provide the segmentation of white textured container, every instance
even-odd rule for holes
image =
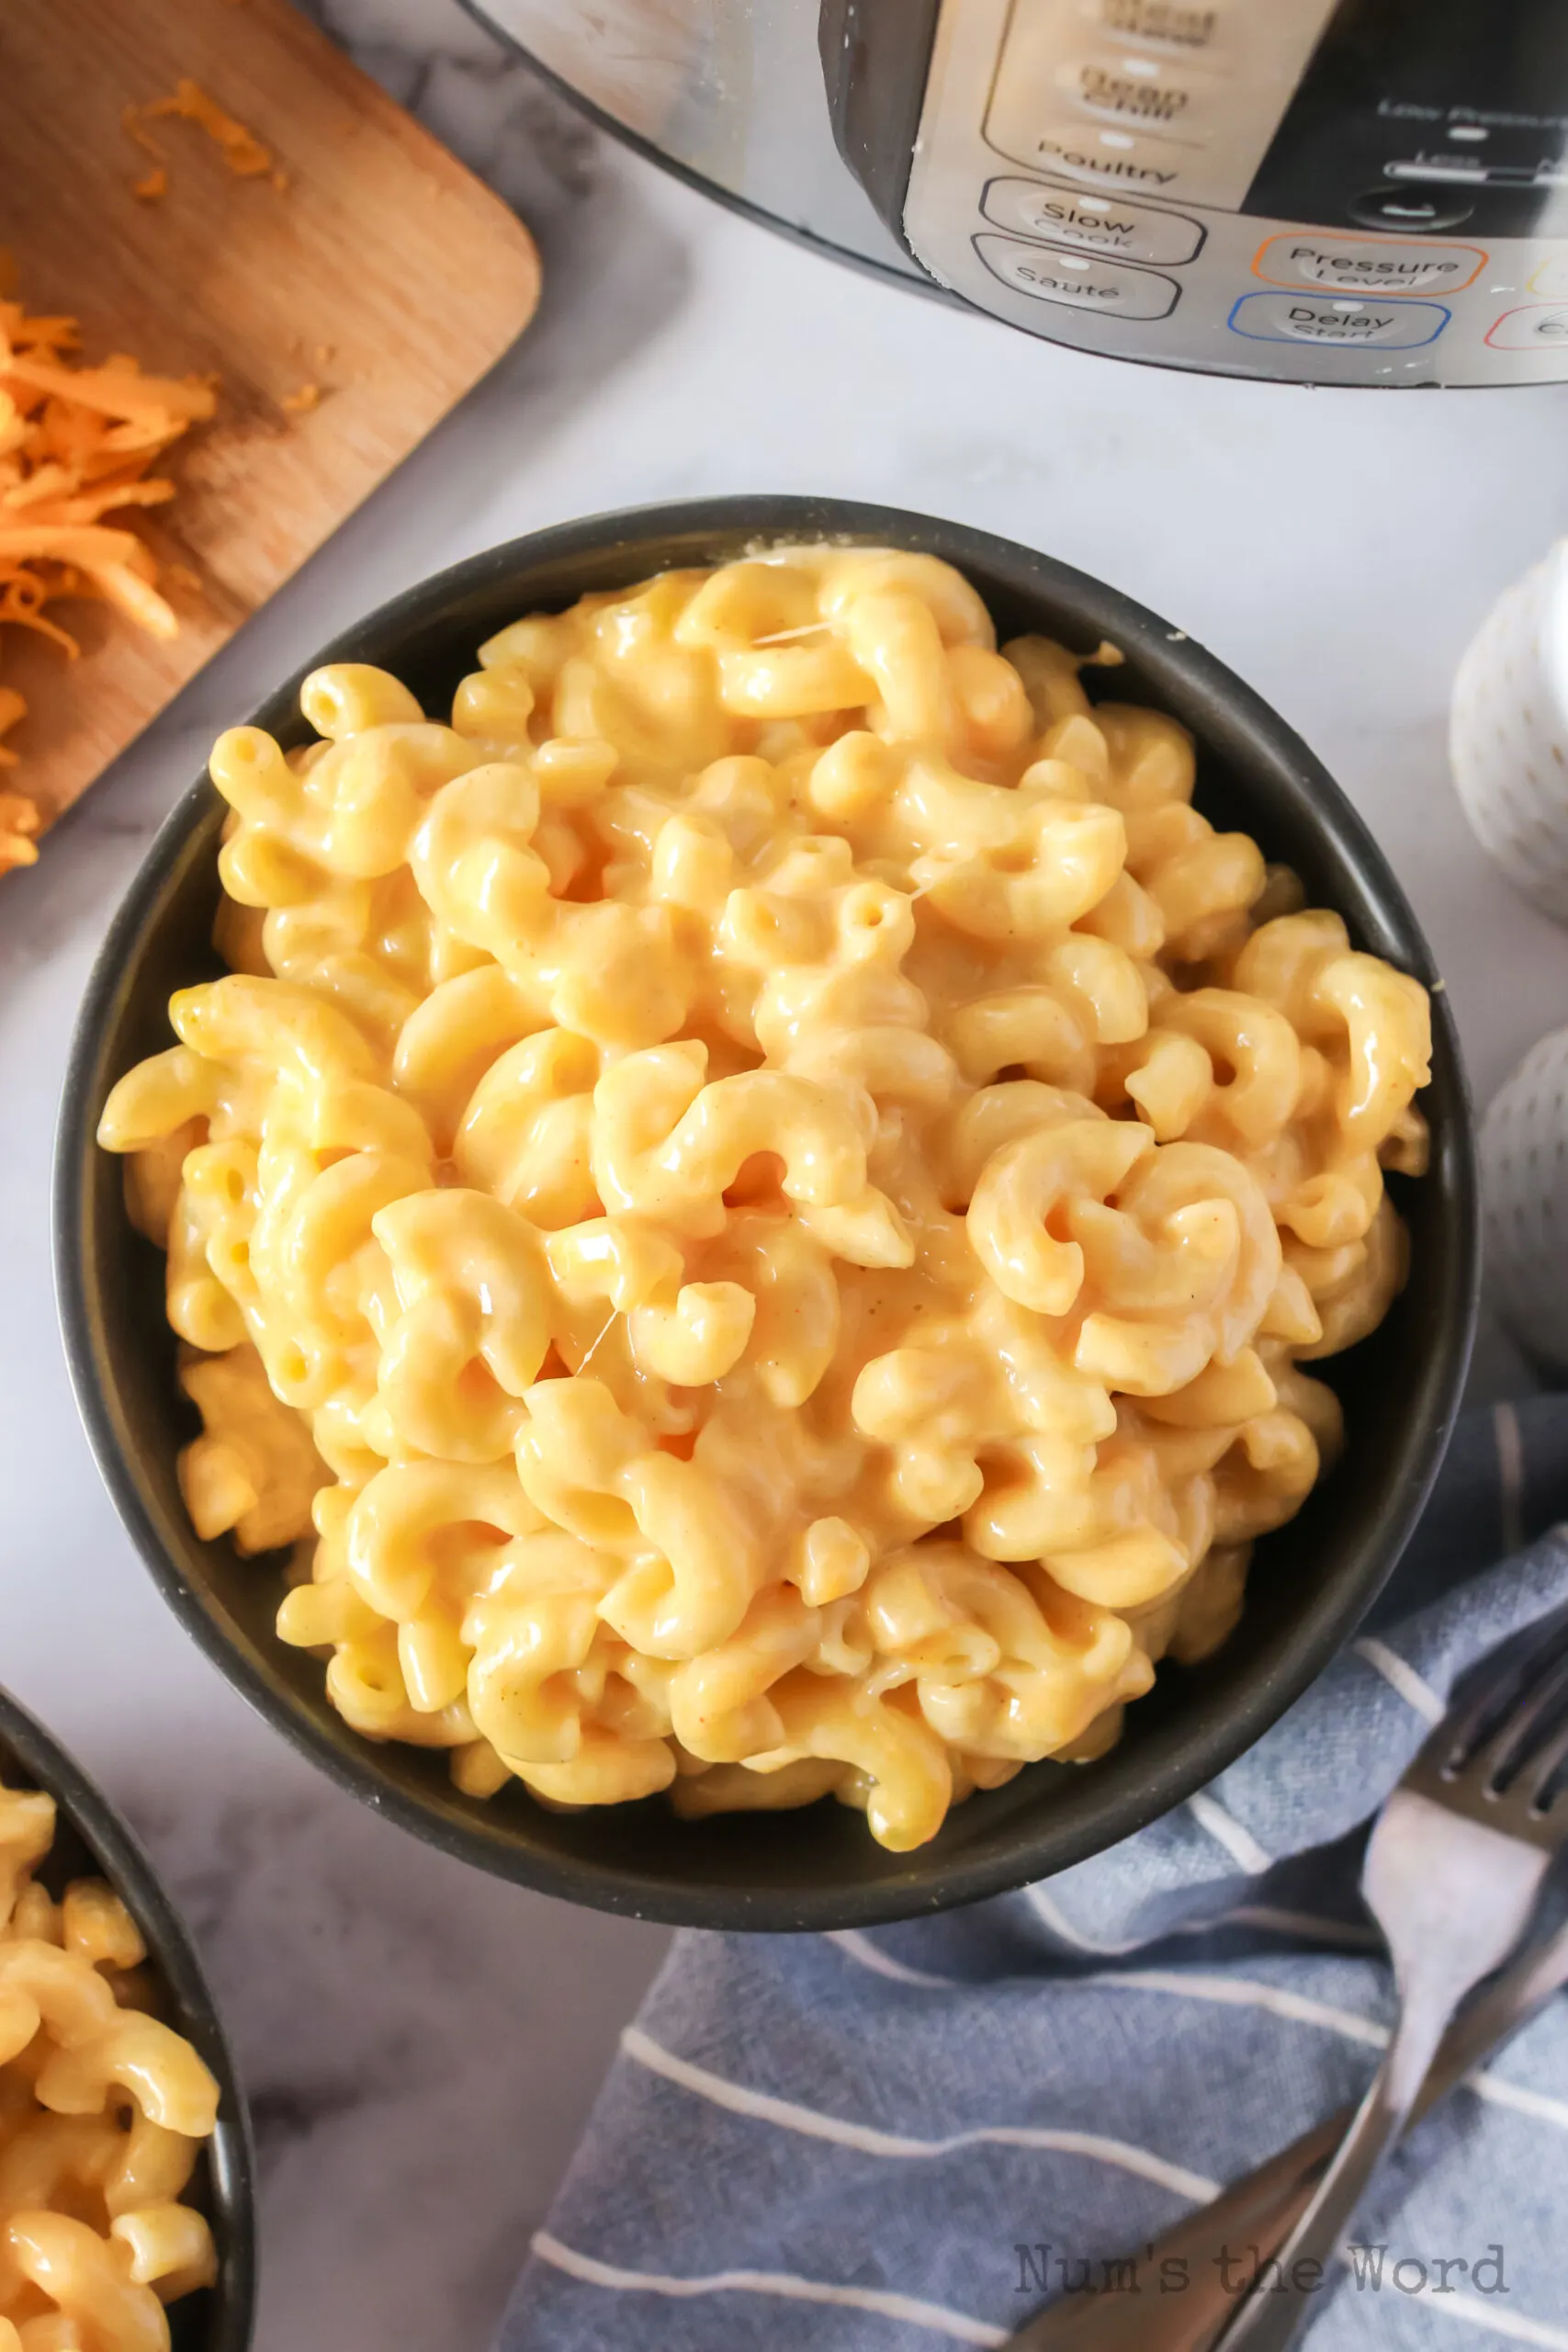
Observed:
[[[1550,916],[1568,923],[1568,539],[1502,596],[1462,657],[1451,701],[1450,757],[1455,785],[1476,835],[1511,881]]]
[[[1494,1099],[1483,1121],[1480,1151],[1486,1233],[1486,1276],[1499,1316],[1515,1339],[1544,1370],[1568,1371],[1568,1028],[1550,1034],[1537,1044]]]

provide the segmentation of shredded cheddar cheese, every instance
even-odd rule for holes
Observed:
[[[199,84],[186,76],[177,83],[175,95],[152,101],[139,111],[142,119],[180,119],[193,122],[214,141],[230,171],[243,178],[276,176],[276,168],[272,153],[251,130],[220,105]],[[125,119],[128,130],[144,149],[150,146],[148,135],[130,122],[139,110],[128,107]]]
[[[0,791],[0,874],[15,866],[35,864],[38,856],[36,837],[40,823],[37,806],[23,795]],[[8,723],[0,714],[0,726]],[[4,690],[0,690],[0,703],[5,699]]]
[[[128,136],[155,162],[166,161],[164,149],[141,123],[139,108],[132,103],[128,103],[121,108],[121,123]]]
[[[168,190],[167,153],[146,127],[146,121],[176,119],[191,121],[214,142],[229,170],[238,177],[256,179],[265,177],[276,193],[285,193],[289,186],[288,175],[277,165],[268,147],[196,82],[186,76],[179,81],[174,94],[141,107],[130,103],[122,109],[121,121],[126,133],[152,161],[152,168],[131,185],[131,195],[145,202],[161,199]]]
[[[118,355],[94,368],[75,363],[76,322],[68,317],[28,317],[18,301],[0,300],[0,622],[28,628],[53,640],[69,659],[80,651],[75,637],[46,610],[65,598],[105,598],[156,638],[177,635],[177,617],[159,589],[152,550],[134,533],[105,519],[123,510],[161,505],[175,496],[175,483],[148,470],[191,425],[212,416],[217,400],[211,382],[143,375],[136,359]],[[38,813],[19,794],[0,794],[0,870],[34,860]],[[25,698],[13,688],[0,687],[0,739],[27,713]],[[0,740],[0,767],[15,766],[18,754]]]
[[[141,178],[131,183],[131,195],[142,202],[159,201],[167,192],[168,177],[164,151],[141,123],[137,107],[129,103],[121,109],[121,123],[126,133],[152,160],[152,166]]]

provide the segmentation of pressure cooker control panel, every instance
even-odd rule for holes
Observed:
[[[1318,383],[1485,385],[1568,379],[1568,6],[1563,0],[925,0],[930,50],[911,41],[910,0],[826,0],[821,43],[839,142],[868,190],[932,278],[1023,330],[1106,354],[1203,370]]]

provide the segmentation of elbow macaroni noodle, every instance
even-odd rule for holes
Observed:
[[[0,1789],[0,2352],[168,2352],[170,2337],[164,2305],[215,2278],[215,2254],[206,2219],[180,2199],[216,2119],[217,2086],[192,2046],[140,2006],[146,1994],[137,1976],[146,1952],[134,1921],[105,1882],[73,1882],[57,1902],[32,1874],[53,1843],[56,1806],[45,1792]]]
[[[100,1139],[127,1155],[132,1215],[168,1252],[168,1308],[203,1430],[181,1458],[183,1491],[198,1533],[297,1554],[279,1634],[325,1654],[331,1699],[363,1734],[448,1747],[458,1786],[485,1796],[516,1775],[545,1802],[576,1807],[671,1791],[683,1813],[844,1799],[897,1850],[931,1838],[953,1801],[1044,1757],[1098,1754],[1167,1651],[1190,1660],[1222,1641],[1240,1609],[1248,1545],[1298,1509],[1339,1435],[1333,1395],[1301,1368],[1372,1329],[1404,1277],[1404,1238],[1382,1174],[1424,1166],[1429,1014],[1419,985],[1364,953],[1242,833],[1218,834],[1192,807],[1193,746],[1171,718],[1087,696],[1078,659],[1038,638],[997,649],[986,608],[955,571],[920,555],[816,546],[662,577],[502,629],[439,724],[389,674],[351,664],[317,671],[300,698],[320,740],[288,754],[254,728],[221,737],[210,770],[229,806],[219,941],[232,972],[173,998],[175,1045],[119,1081]]]

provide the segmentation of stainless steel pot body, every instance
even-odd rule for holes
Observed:
[[[712,194],[839,257],[978,309],[1041,338],[1147,363],[1274,380],[1382,387],[1535,383],[1568,379],[1568,10],[1560,0],[484,0],[479,12],[603,121]]]

